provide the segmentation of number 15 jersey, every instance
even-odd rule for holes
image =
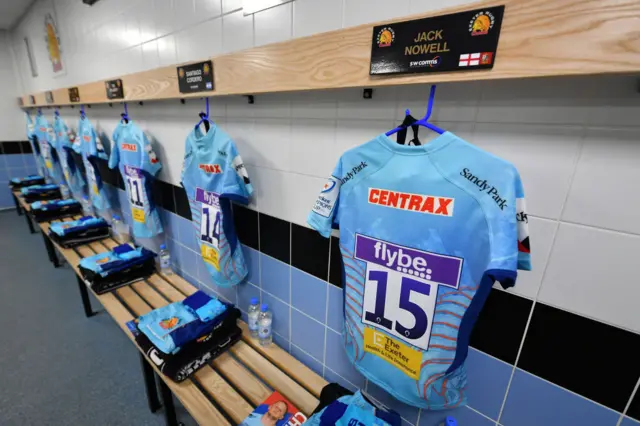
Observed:
[[[363,145],[344,153],[320,194],[308,219],[309,224],[325,236],[329,237],[332,226],[340,229],[340,248],[343,260],[345,291],[344,307],[345,321],[343,335],[348,356],[362,374],[403,402],[428,409],[449,409],[465,403],[466,372],[464,366],[472,328],[495,281],[499,281],[505,288],[514,285],[518,269],[530,269],[529,243],[522,185],[517,170],[510,164],[446,132],[427,144],[420,146],[399,145],[383,134]]]
[[[203,260],[216,285],[228,287],[238,284],[247,274],[247,268],[235,229],[231,207],[232,200],[246,205],[253,189],[242,161],[233,142],[228,135],[219,128],[212,124],[208,132],[204,135],[197,126],[186,139],[185,154],[181,179],[189,201],[196,240]]]

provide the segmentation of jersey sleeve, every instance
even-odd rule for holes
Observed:
[[[308,224],[326,238],[330,237],[332,228],[338,228],[339,223],[338,216],[340,192],[342,179],[342,159],[340,159],[332,174],[323,186],[307,219]]]
[[[231,197],[235,201],[246,203],[251,195],[253,194],[253,188],[245,166],[234,144],[230,142],[226,163],[226,168],[223,172],[225,175],[224,184],[222,192],[224,194]]]
[[[489,213],[488,218],[491,230],[491,257],[488,269],[495,280],[500,282],[504,289],[515,285],[517,270],[531,270],[531,264],[528,225],[528,218],[525,207],[524,191],[520,176],[514,167],[509,177],[505,176],[503,194],[498,194],[498,189],[493,187],[493,196],[501,199],[493,198],[500,208],[494,210],[494,214]]]
[[[142,144],[144,151],[142,166],[143,170],[147,171],[151,176],[155,176],[160,170],[162,166],[154,150],[150,141],[150,137],[148,137],[146,133],[142,132]]]

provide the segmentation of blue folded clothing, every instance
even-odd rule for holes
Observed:
[[[73,232],[79,232],[91,229],[104,228],[108,228],[109,224],[102,218],[98,218],[90,216],[85,216],[75,221],[65,222],[56,222],[51,224],[49,229],[57,235],[62,237]]]
[[[17,178],[11,178],[9,182],[13,185],[17,185],[26,184],[29,182],[37,182],[42,181],[45,179],[44,178],[38,175],[29,175],[29,176]]]
[[[138,325],[139,330],[148,337],[158,349],[167,354],[176,354],[182,346],[208,333],[225,318],[232,305],[228,305],[214,297],[209,296],[200,290],[183,300],[152,311],[140,317]]]
[[[78,201],[71,199],[66,200],[53,200],[45,201],[47,200],[39,201],[30,204],[30,208],[33,210],[55,210],[60,209],[66,206],[79,205]]]
[[[43,185],[34,185],[26,187],[21,189],[21,193],[24,195],[31,194],[46,192],[53,190],[58,189],[58,186],[54,184],[47,184]]]
[[[154,253],[142,247],[134,248],[127,244],[123,244],[114,248],[112,251],[84,258],[80,262],[80,266],[104,277],[112,273],[120,271],[136,264],[142,263],[151,258],[156,257]]]

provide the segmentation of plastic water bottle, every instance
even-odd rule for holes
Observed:
[[[251,337],[258,338],[258,323],[260,312],[260,308],[259,301],[257,297],[253,297],[251,300],[251,304],[248,309],[248,325],[250,332]]]
[[[268,309],[268,304],[261,304],[261,310],[259,314],[258,327],[259,325],[258,333],[259,343],[263,346],[269,346],[272,342],[272,313]]]
[[[124,244],[129,242],[130,240],[129,228],[121,219],[119,215],[114,214],[112,217],[112,228],[114,232],[114,239],[120,244]]]
[[[82,204],[83,214],[85,216],[93,216],[94,212],[93,211],[92,205],[87,195],[83,195],[81,203]]]
[[[60,185],[60,190],[62,198],[62,199],[66,200],[70,198],[70,192],[69,188],[65,185]]]
[[[166,275],[171,275],[174,273],[171,269],[171,262],[170,253],[165,244],[160,244],[160,250],[158,254],[160,265],[160,272]]]

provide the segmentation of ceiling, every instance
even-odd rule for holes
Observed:
[[[28,9],[35,0],[0,0],[0,30],[7,30],[13,27]]]

